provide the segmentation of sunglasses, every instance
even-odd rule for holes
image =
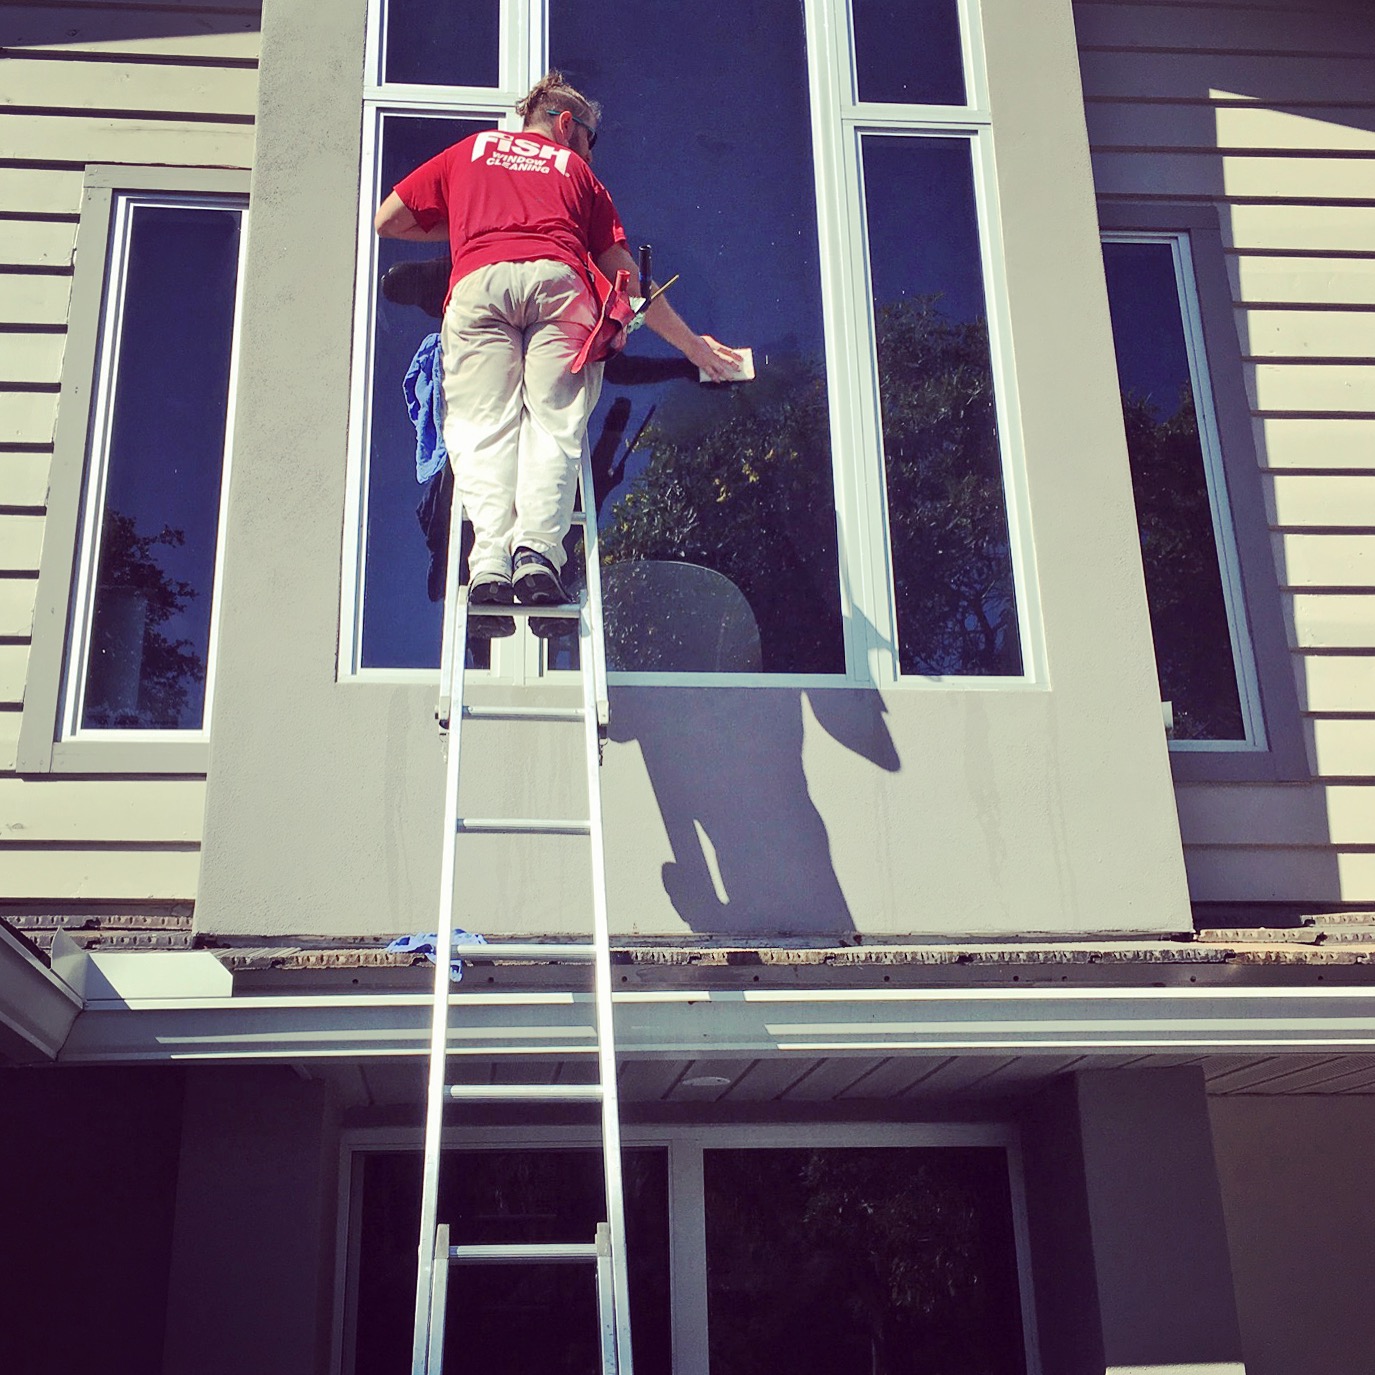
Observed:
[[[598,136],[598,131],[585,121],[568,111],[573,122],[583,128],[588,136],[588,145],[589,151],[595,148]],[[546,114],[555,117],[564,112],[556,109],[547,109]]]

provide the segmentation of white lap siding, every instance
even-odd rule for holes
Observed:
[[[1354,0],[1078,2],[1075,11],[1096,186],[1104,201],[1213,204],[1218,210],[1273,546],[1302,706],[1312,780],[1298,783],[1182,784],[1177,789],[1192,895],[1200,901],[1372,902],[1375,898],[1375,224],[1375,12]]]
[[[205,8],[180,0],[156,4],[6,5],[0,20],[0,351],[0,897],[9,904],[65,907],[76,915],[90,903],[189,901],[196,893],[204,782],[199,778],[57,778],[16,773],[16,754],[46,513],[83,176],[89,163],[248,169],[252,161],[260,25],[258,4],[227,0]]]

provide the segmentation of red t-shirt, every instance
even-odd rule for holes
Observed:
[[[422,228],[429,229],[447,219],[452,260],[449,290],[466,274],[495,262],[521,262],[552,259],[584,272],[589,254],[594,258],[627,238],[609,194],[579,154],[532,129],[516,134],[491,129],[473,135],[427,161],[397,184],[394,190]]]

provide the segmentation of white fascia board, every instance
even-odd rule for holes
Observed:
[[[1073,989],[628,992],[615,995],[617,1052],[629,1058],[674,1058],[1012,1052],[1054,1054],[1072,1051],[1375,1051],[1375,989],[1094,989]],[[425,1056],[428,1050],[431,998],[416,993],[142,1000],[88,1007],[76,1022],[61,1055],[64,1062],[202,1061]],[[453,1055],[591,1055],[595,1048],[591,993],[458,993],[451,1017],[449,1048]]]
[[[5,1050],[8,1058],[23,1062],[39,1062],[56,1058],[82,1008],[81,998],[8,930],[0,927],[0,1028],[9,1033]]]
[[[87,1009],[116,1006],[156,999],[203,999],[230,1000],[233,989],[233,974],[209,951],[86,951],[61,930],[55,934],[50,956],[54,972],[81,997]]]

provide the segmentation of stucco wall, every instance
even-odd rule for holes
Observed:
[[[1029,690],[912,692],[624,689],[613,693],[613,736],[604,772],[614,928],[635,932],[866,933],[1187,928],[1189,922],[1122,439],[1071,18],[1066,0],[987,0],[984,19],[997,132],[998,181],[1049,680]],[[296,933],[424,929],[431,918],[438,871],[440,761],[427,686],[336,682],[350,321],[358,185],[363,4],[358,0],[322,12],[301,0],[277,0],[265,17],[241,387],[254,401],[238,414],[198,928],[204,931]],[[464,872],[459,921],[484,932],[585,929],[581,841],[480,839]],[[481,814],[577,814],[581,790],[576,739],[525,725],[474,730],[466,774]],[[699,835],[715,850],[725,902],[712,881]]]

